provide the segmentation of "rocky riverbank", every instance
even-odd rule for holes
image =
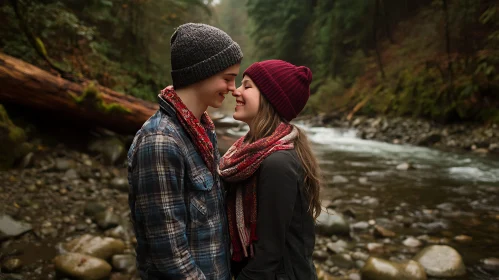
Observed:
[[[317,232],[321,235],[317,237],[314,254],[313,254],[319,275],[322,279],[339,280],[347,279],[352,280],[401,280],[420,280],[440,278],[453,279],[468,279],[468,271],[459,252],[451,246],[456,243],[467,244],[472,243],[472,237],[465,235],[438,237],[427,234],[416,236],[407,235],[390,229],[396,228],[413,227],[417,220],[410,216],[396,215],[394,221],[382,218],[350,223],[349,220],[354,221],[355,213],[348,209],[342,214],[330,209],[326,212],[322,213],[318,220]],[[497,274],[499,270],[499,258],[491,257],[480,260],[482,270]],[[436,222],[431,226],[435,229],[439,227]]]
[[[110,279],[115,280],[136,279],[134,252],[135,239],[128,217],[126,168],[104,164],[103,155],[90,155],[58,145],[52,148],[47,147],[35,154],[24,169],[12,169],[0,173],[0,179],[3,183],[0,189],[1,210],[0,227],[1,251],[0,258],[2,279]],[[478,222],[475,216],[454,213],[455,207],[450,203],[440,205],[438,209],[411,213],[403,202],[398,208],[385,210],[392,219],[385,217],[375,217],[370,220],[359,219],[363,214],[351,207],[358,203],[344,198],[323,202],[329,213],[325,212],[320,216],[314,258],[321,279],[426,279],[432,276],[458,277],[466,275],[466,268],[459,253],[453,248],[453,244],[473,242],[471,237],[466,235],[441,236],[440,232],[447,227],[438,220],[440,216],[459,217]],[[482,268],[493,273],[499,272],[499,261],[491,251],[490,258],[481,259]],[[378,204],[379,200],[374,197],[366,197],[360,203],[365,207]],[[496,188],[483,189],[495,195]],[[499,221],[499,216],[493,216],[481,220],[490,219]],[[492,224],[490,229],[498,231]]]
[[[354,117],[349,121],[342,116],[327,114],[300,117],[299,121],[312,126],[320,126],[344,128],[351,128],[356,130],[359,137],[364,139],[373,140],[397,144],[408,144],[420,146],[432,147],[444,150],[457,151],[470,151],[481,154],[499,155],[499,125],[495,124],[480,124],[472,123],[450,124],[445,125],[426,120],[395,117],[377,117],[371,118],[363,116],[358,116]]]
[[[71,131],[66,127],[63,140],[51,135],[51,141],[28,134],[25,141],[32,149],[23,158],[16,161],[15,168],[0,172],[0,272],[0,279],[110,279],[115,280],[136,279],[134,252],[135,239],[129,220],[127,199],[128,187],[124,159],[130,137],[123,137],[109,133],[92,131],[90,137],[80,129]],[[330,214],[322,214],[313,257],[321,279],[430,279],[435,276],[451,276],[455,279],[468,279],[469,274],[499,277],[499,256],[494,253],[494,236],[498,233],[499,209],[494,206],[499,196],[498,189],[493,186],[463,186],[452,190],[467,198],[479,193],[469,204],[471,208],[461,206],[462,200],[444,201],[434,207],[422,205],[411,206],[399,199],[396,206],[385,206],[379,191],[386,186],[371,182],[368,177],[348,178],[338,175],[333,178],[330,201],[323,201]],[[354,127],[363,138],[402,144],[412,144],[459,150],[467,150],[485,154],[496,154],[499,134],[496,126],[475,127],[471,125],[440,126],[429,122],[400,119],[370,118],[359,117],[349,122],[324,116],[301,119],[304,123],[349,129]],[[467,246],[472,247],[478,238],[491,249],[490,253],[481,250],[480,255],[467,263],[458,252]],[[222,149],[228,148],[235,138],[221,134],[218,141]],[[483,225],[487,232],[486,236],[472,230],[474,225]],[[448,224],[466,225],[456,229]]]

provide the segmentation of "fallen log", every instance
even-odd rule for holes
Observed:
[[[74,83],[52,74],[23,61],[4,54],[0,52],[0,102],[8,102],[24,106],[56,113],[62,117],[68,117],[83,121],[87,124],[103,127],[119,133],[134,134],[142,125],[158,108],[158,104],[138,99],[132,96],[122,94],[107,88],[87,82],[82,84]]]

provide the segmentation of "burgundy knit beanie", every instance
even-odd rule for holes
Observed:
[[[310,84],[312,80],[312,73],[310,69],[304,66],[296,66],[290,63],[280,60],[268,60],[260,62],[256,62],[246,69],[243,75],[248,75],[256,85],[260,91],[266,98],[279,115],[286,120],[290,121],[296,117],[303,109],[310,95]]]

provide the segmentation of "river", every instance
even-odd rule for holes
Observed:
[[[422,147],[392,144],[360,139],[354,130],[342,130],[331,128],[301,126],[307,133],[320,162],[325,182],[325,186],[322,192],[322,199],[330,200],[333,207],[341,211],[349,209],[356,213],[353,222],[373,220],[395,232],[398,236],[387,242],[397,245],[406,237],[428,235],[433,240],[439,239],[457,250],[461,254],[469,272],[467,279],[492,279],[492,275],[482,269],[479,263],[481,259],[499,256],[499,161],[495,158],[481,156],[469,153],[461,154],[445,152]],[[407,252],[403,245],[399,245],[397,251],[390,253],[391,257],[400,253],[400,258],[410,258],[413,253]],[[455,236],[467,235],[473,239],[467,242],[457,242]],[[354,238],[359,244],[370,242],[360,234]],[[405,219],[411,223],[398,222]],[[404,164],[413,167],[409,169]]]

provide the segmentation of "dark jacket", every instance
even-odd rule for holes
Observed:
[[[173,108],[167,102],[160,98],[160,110],[147,121],[136,135],[128,154],[128,167],[130,188],[129,197],[129,205],[137,241],[137,266],[142,279],[146,280],[183,279],[202,279],[227,280],[231,278],[229,268],[229,242],[223,190],[218,174],[213,175],[208,169],[189,136],[180,123]],[[206,131],[215,149],[215,167],[219,159],[215,131]]]
[[[275,152],[266,158],[262,163],[258,172],[258,204],[257,235],[259,239],[255,244],[255,257],[249,261],[238,276],[237,280],[254,279],[262,280],[273,279],[306,280],[317,279],[312,257],[315,240],[315,233],[314,220],[308,212],[309,204],[304,191],[304,172],[299,159],[295,150]]]

